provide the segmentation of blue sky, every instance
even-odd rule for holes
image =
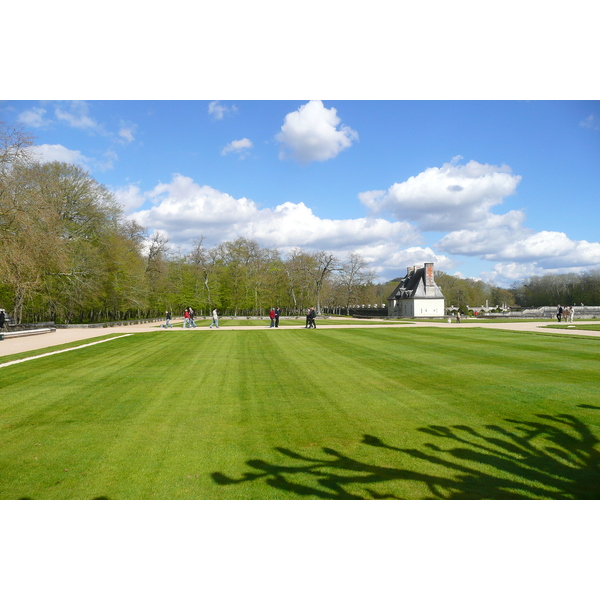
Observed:
[[[332,251],[342,258],[350,251],[360,252],[383,280],[405,273],[406,266],[432,260],[443,271],[506,285],[531,275],[600,269],[600,101],[452,101],[352,100],[38,101],[22,100],[0,102],[0,119],[23,124],[36,136],[35,151],[42,160],[62,160],[81,165],[114,193],[128,214],[150,230],[159,230],[184,251],[201,235],[208,246],[243,235],[285,252],[295,248]]]
[[[567,9],[508,0],[502,11],[473,0],[403,4],[380,2],[368,7],[332,1],[285,6],[273,0],[223,5],[185,2],[141,13],[136,5],[106,1],[100,11],[93,4],[63,20],[60,7],[70,11],[70,3],[60,1],[35,10],[14,3],[5,9],[6,22],[27,23],[27,44],[19,27],[4,28],[4,45],[18,48],[3,65],[0,119],[25,125],[36,137],[36,151],[41,160],[62,160],[81,165],[114,193],[129,215],[150,230],[165,232],[174,247],[186,250],[201,235],[208,246],[243,235],[286,252],[295,247],[336,252],[342,259],[350,250],[362,254],[383,281],[404,274],[406,267],[432,260],[441,271],[507,286],[528,276],[600,269],[600,80],[597,76],[598,37],[595,19],[589,17],[589,2],[574,0]]]

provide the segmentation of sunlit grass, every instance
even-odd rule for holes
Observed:
[[[600,406],[599,341],[476,329],[338,329],[283,330],[275,334],[226,330],[202,335],[159,332],[134,335],[95,346],[0,369],[0,499],[110,499],[489,498],[600,498]]]
[[[42,348],[4,356],[0,356],[0,364],[9,362],[33,356],[37,356],[51,352],[80,346],[86,344],[123,335],[123,332],[103,335],[85,340],[80,340],[59,345],[53,346],[50,349],[46,348]],[[44,334],[48,336],[53,334]]]
[[[318,317],[316,320],[317,327],[321,326],[336,325],[374,325],[389,324],[410,323],[415,321],[408,320],[390,319],[360,319],[333,317]],[[270,318],[230,318],[224,317],[219,319],[219,327],[255,327],[270,328]],[[279,327],[284,328],[288,328],[293,327],[298,328],[305,327],[306,321],[306,317],[289,317],[280,319]],[[197,318],[195,321],[197,327],[208,327],[212,324],[212,319],[206,318]],[[173,328],[182,328],[182,322],[173,323]],[[158,324],[156,328],[162,328]]]
[[[558,329],[570,329],[581,330],[600,331],[600,323],[596,324],[589,323],[585,324],[571,323],[566,323],[564,324],[558,324],[548,325],[547,328]]]

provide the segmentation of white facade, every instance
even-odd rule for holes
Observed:
[[[399,316],[414,317],[443,317],[445,313],[445,303],[444,299],[432,298],[434,299],[406,299],[398,301],[397,307]]]
[[[411,318],[426,317],[443,317],[445,313],[445,301],[441,290],[434,281],[433,263],[425,263],[424,267],[420,268],[414,267],[409,267],[405,276],[388,299],[388,316]]]

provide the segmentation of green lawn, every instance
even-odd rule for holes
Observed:
[[[600,323],[592,324],[591,323],[585,324],[581,324],[574,323],[570,324],[557,324],[545,326],[548,328],[555,329],[570,329],[583,330],[600,331]]]
[[[127,334],[124,332],[122,333],[116,333],[92,338],[88,340],[81,340],[54,346],[50,348],[45,348],[37,349],[5,356],[0,356],[0,364],[1,364],[29,357],[42,355],[47,353],[81,346],[84,344],[96,342],[100,340],[108,339]],[[2,405],[0,400],[0,407]]]
[[[474,329],[324,329],[319,331],[283,330],[274,335],[260,330],[237,331],[140,333],[105,343],[0,369],[0,499],[279,499],[600,498],[600,340]]]
[[[408,323],[415,322],[408,320],[375,320],[365,319],[337,318],[316,318],[317,327],[331,325],[379,325],[387,323],[391,324]],[[235,319],[224,317],[219,319],[219,327],[241,326],[265,328],[269,328],[270,322],[269,318],[258,319],[254,318],[250,319],[240,318]],[[282,318],[279,323],[281,327],[295,327],[300,328],[305,327],[305,317],[300,317],[296,318]],[[197,327],[209,327],[213,320],[198,318],[195,321]],[[181,328],[183,324],[179,322],[173,325],[173,328]],[[162,326],[156,325],[157,329]]]

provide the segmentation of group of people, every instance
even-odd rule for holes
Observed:
[[[559,304],[557,308],[557,318],[558,322],[564,321],[565,322],[573,322],[574,314],[574,306],[563,307]]]
[[[193,308],[189,307],[185,309],[184,314],[184,321],[182,326],[184,329],[187,328],[195,328],[196,324],[194,318],[194,313]]]
[[[279,307],[275,308],[271,308],[270,313],[269,311],[270,324],[270,328],[278,328],[279,326],[279,321],[281,313],[281,311]]]
[[[184,310],[183,316],[184,320],[182,328],[195,328],[196,324],[194,318],[194,311],[190,306]],[[271,309],[269,313],[270,323],[270,328],[278,328],[281,314],[281,310],[279,307]],[[313,306],[306,312],[306,323],[305,328],[316,328],[316,312]],[[214,326],[219,329],[217,308],[212,310],[212,322],[209,328]],[[168,328],[172,328],[171,319],[171,313],[168,309],[165,313],[166,322],[164,327]]]
[[[184,320],[182,325],[183,329],[189,328],[193,328],[197,327],[194,316],[195,316],[193,308],[187,307],[184,312],[183,315]],[[212,322],[210,328],[214,326],[219,329],[218,320],[218,315],[216,307],[212,312]],[[166,321],[164,327],[167,328],[172,328],[171,320],[172,316],[170,311],[168,309],[165,313],[165,317]]]
[[[315,323],[316,316],[316,312],[313,306],[309,308],[306,314],[306,323],[305,328],[316,328],[316,321]]]

